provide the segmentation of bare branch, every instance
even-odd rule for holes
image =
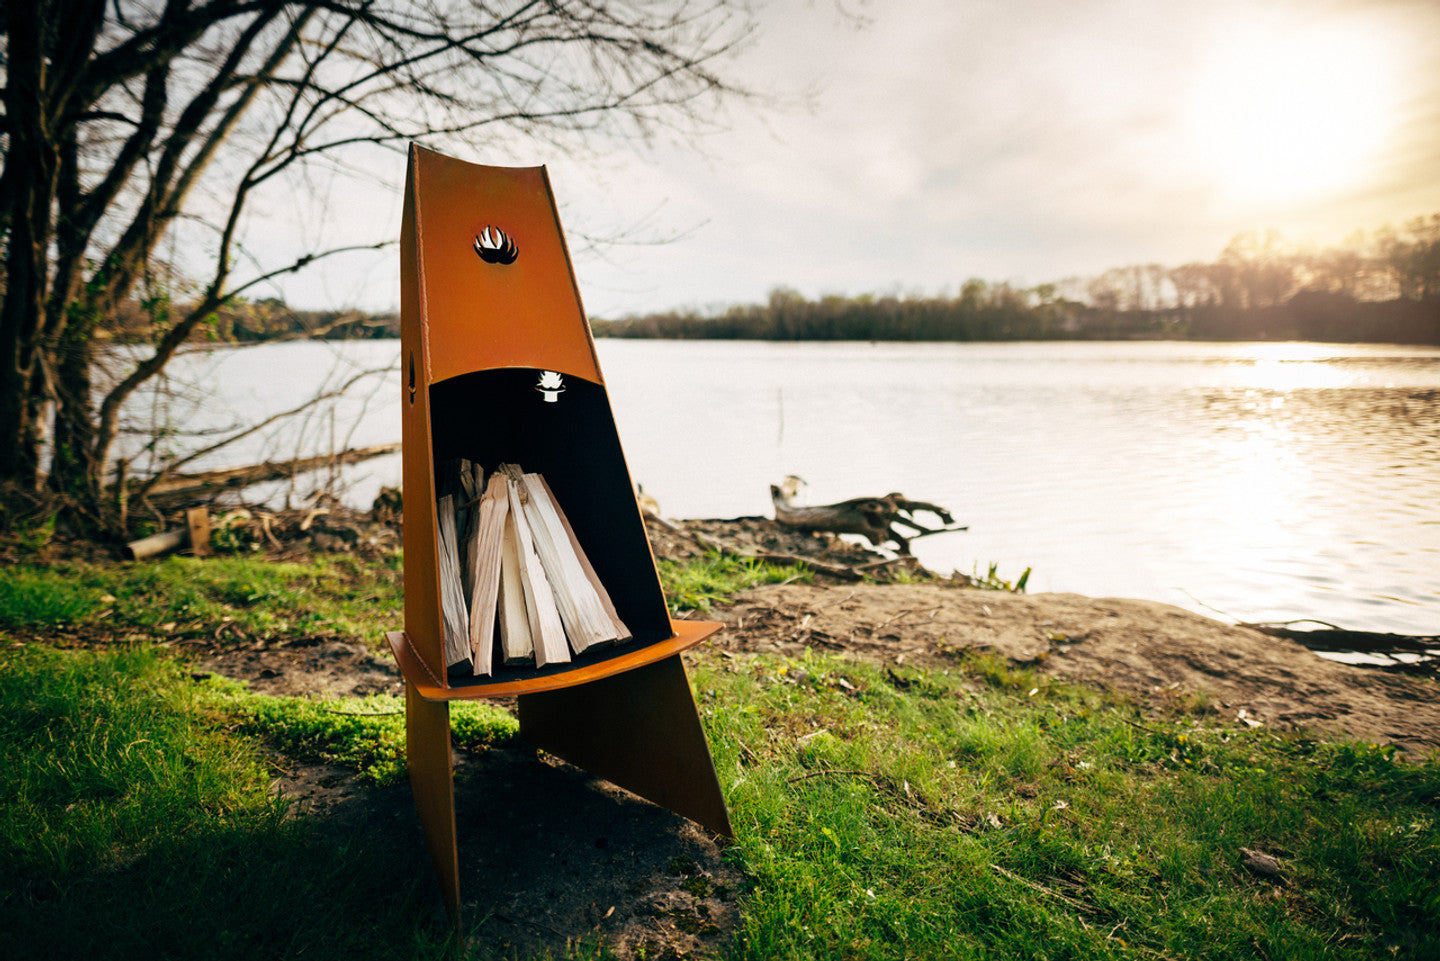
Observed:
[[[338,386],[314,395],[301,404],[288,410],[276,413],[229,435],[218,441],[171,461],[145,481],[133,496],[144,497],[158,483],[177,472],[186,465],[253,435],[283,420],[300,415],[328,401],[342,397],[356,384],[369,377],[397,372],[398,367],[393,365],[388,367],[366,369],[354,375]]]

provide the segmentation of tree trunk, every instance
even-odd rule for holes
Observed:
[[[54,426],[53,458],[47,485],[57,493],[73,495],[98,506],[99,495],[104,485],[100,475],[103,465],[95,461],[94,409],[91,399],[91,373],[92,345],[87,324],[84,329],[69,328],[65,331],[58,354],[55,382],[56,412]]]
[[[59,160],[57,145],[49,134],[45,114],[46,54],[40,12],[33,3],[10,3],[6,11],[8,61],[4,103],[9,140],[6,160],[6,200],[9,226],[4,299],[0,309],[0,481],[34,487],[38,471],[38,430],[32,418],[34,385],[39,363],[37,348],[40,321],[47,290],[47,255]]]
[[[63,302],[51,317],[53,330],[46,330],[46,310],[53,288],[50,259],[62,165],[62,146],[73,123],[71,112],[78,85],[103,21],[104,0],[77,0],[63,4],[63,28],[57,27],[61,5],[53,0],[5,3],[3,24],[8,55],[4,93],[6,131],[9,138],[4,164],[3,222],[8,230],[4,297],[0,307],[0,481],[33,488],[38,481],[42,427],[38,418],[54,395],[55,359],[48,348],[65,320]]]

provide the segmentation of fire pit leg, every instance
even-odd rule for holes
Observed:
[[[406,721],[407,767],[419,818],[447,912],[456,931],[460,930],[459,874],[453,794],[453,767],[451,754],[449,702],[428,701],[419,696],[413,686],[406,683]]]

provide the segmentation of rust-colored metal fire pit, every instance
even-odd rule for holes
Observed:
[[[517,696],[521,733],[530,743],[728,837],[730,823],[680,655],[719,629],[721,624],[670,620],[544,168],[499,168],[471,164],[414,146],[409,159],[401,242],[405,630],[388,635],[406,683],[408,770],[422,827],[451,920],[460,925],[460,903],[448,703],[454,699]],[[491,471],[508,462],[543,475],[567,514],[572,531],[633,637],[630,641],[542,667],[496,665],[489,676],[449,676],[444,655],[436,467],[462,457]]]

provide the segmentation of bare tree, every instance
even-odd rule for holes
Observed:
[[[102,519],[107,468],[121,407],[134,391],[162,370],[179,347],[232,298],[346,248],[310,249],[270,262],[253,259],[245,246],[248,216],[258,200],[275,205],[305,177],[343,171],[377,149],[401,152],[409,141],[502,145],[539,138],[568,150],[606,138],[689,131],[715,114],[716,102],[738,92],[716,67],[754,28],[740,0],[28,0],[4,3],[3,173],[0,177],[0,225],[5,287],[0,310],[0,483],[32,488],[42,482],[42,436],[51,431],[49,485]],[[183,310],[165,301],[157,250],[179,225],[193,220],[208,226],[207,273]],[[152,308],[153,349],[132,367],[97,385],[96,364],[122,304],[138,297]]]
[[[1433,214],[1427,217],[1415,217],[1405,223],[1401,232],[1388,229],[1381,232],[1380,243],[1383,258],[1401,297],[1412,300],[1425,301],[1440,298],[1440,214]]]

